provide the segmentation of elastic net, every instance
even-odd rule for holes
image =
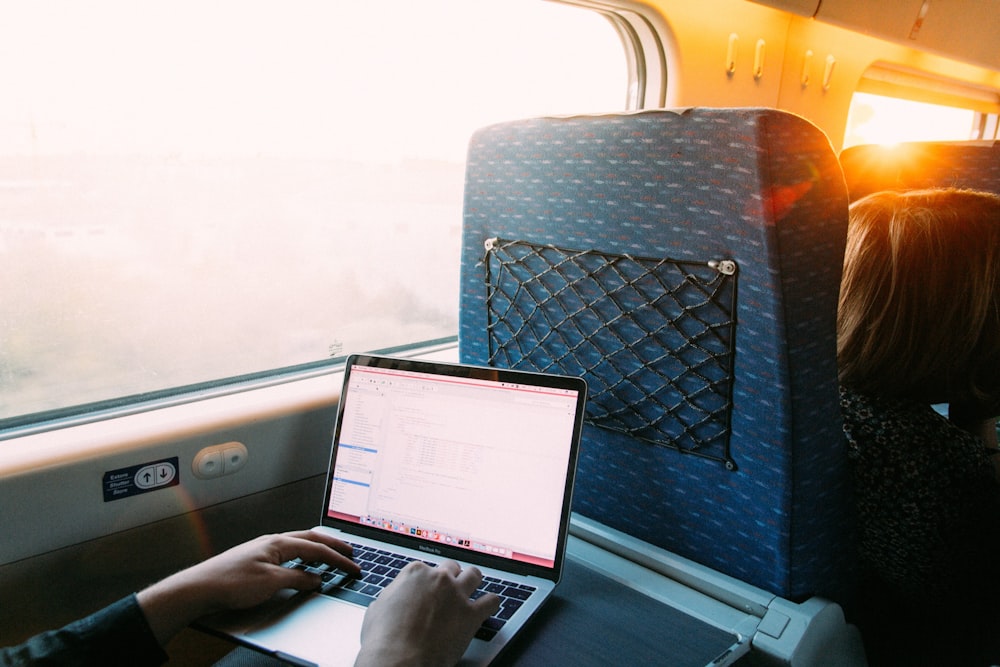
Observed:
[[[735,337],[737,266],[731,259],[697,262],[580,251],[518,241],[491,239],[486,242],[486,264],[489,355],[490,365],[585,377],[589,387],[586,421],[596,426],[625,433],[645,442],[720,461],[735,471],[729,448]]]

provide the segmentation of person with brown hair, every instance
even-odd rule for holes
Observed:
[[[978,633],[999,634],[1000,581],[993,566],[1000,555],[1000,454],[997,444],[997,417],[1000,413],[1000,196],[967,190],[942,189],[875,193],[852,204],[838,314],[838,358],[844,426],[853,467],[858,521],[860,583],[859,620],[874,662],[891,652],[896,660],[901,645],[917,646],[913,661],[931,663],[943,657],[979,665],[991,649],[971,638]],[[923,630],[937,638],[931,646],[914,640]],[[947,417],[933,406],[947,405]]]

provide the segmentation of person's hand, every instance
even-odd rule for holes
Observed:
[[[475,566],[463,569],[455,562],[447,561],[435,568],[420,562],[409,564],[369,607],[365,615],[361,632],[361,648],[354,667],[415,665],[428,666],[453,666],[458,662],[480,625],[499,608],[500,600],[496,595],[488,594],[474,600],[469,599],[482,580],[482,573]]]
[[[320,533],[308,530],[260,537],[235,547],[201,563],[171,576],[139,593],[138,600],[150,626],[161,645],[181,629],[197,618],[216,611],[247,608],[262,603],[284,588],[309,590],[320,586],[320,576],[303,570],[282,567],[282,563],[298,557],[307,562],[323,562],[356,575],[360,574],[359,568],[350,558],[353,549],[344,542]]]

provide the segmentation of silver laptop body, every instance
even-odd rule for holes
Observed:
[[[355,545],[355,559],[365,571],[360,580],[318,570],[329,580],[316,592],[285,591],[257,609],[218,615],[200,622],[199,627],[296,664],[351,665],[358,651],[361,622],[367,605],[390,580],[393,572],[412,558],[435,564],[446,558],[477,567],[484,573],[484,589],[505,599],[500,612],[480,629],[462,660],[463,665],[485,665],[494,659],[547,599],[561,578],[569,523],[572,490],[586,396],[586,384],[578,378],[370,355],[354,355],[347,360],[320,525],[315,528]]]

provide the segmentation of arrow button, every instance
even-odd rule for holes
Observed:
[[[155,465],[156,474],[155,485],[158,486],[162,486],[170,484],[174,479],[176,475],[176,469],[172,463],[163,462]]]
[[[144,489],[154,488],[157,484],[157,474],[156,470],[157,466],[153,465],[149,465],[140,469],[135,475],[134,480],[137,487]]]

